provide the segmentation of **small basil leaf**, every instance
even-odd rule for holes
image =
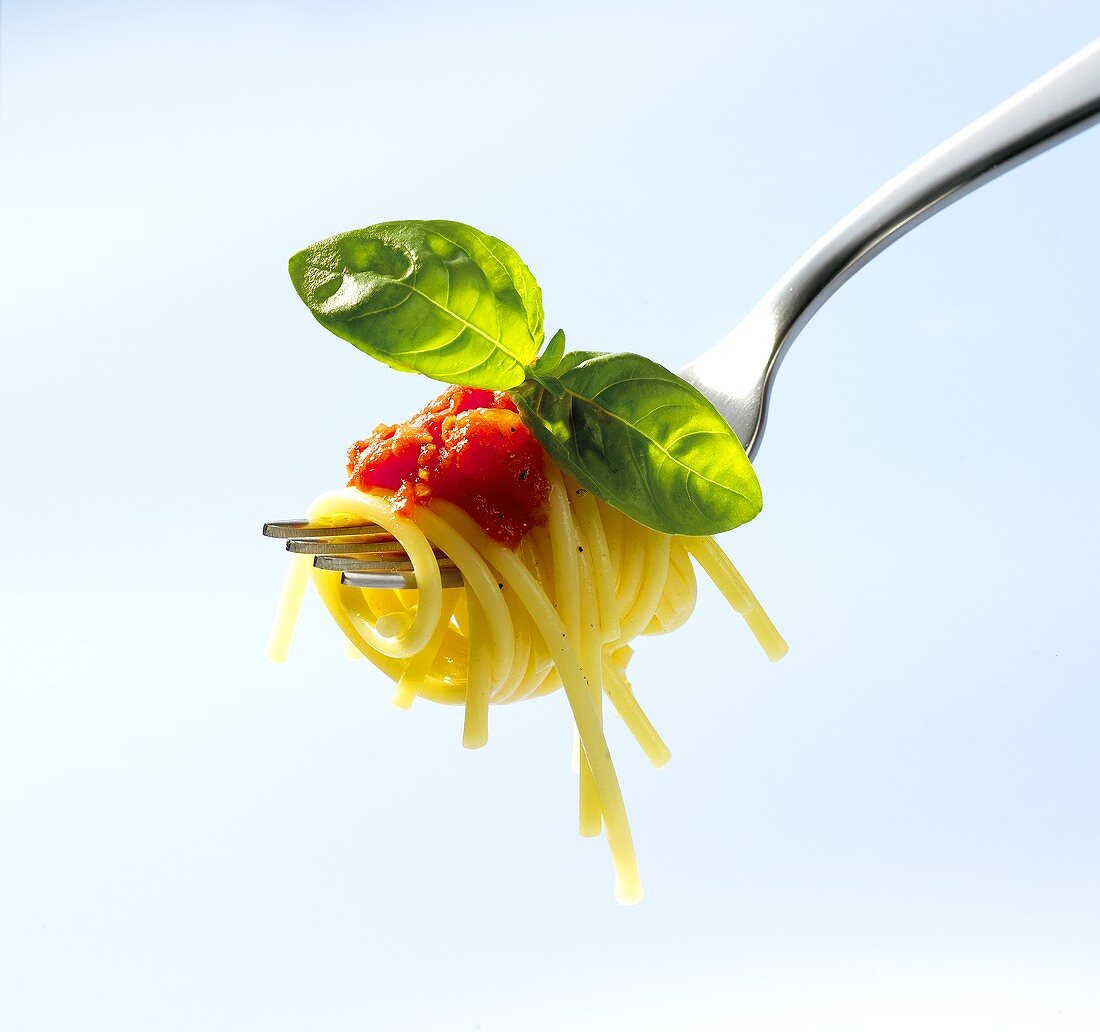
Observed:
[[[528,378],[539,384],[556,398],[561,398],[564,394],[564,388],[553,374],[564,354],[565,344],[565,335],[563,330],[559,329],[553,336],[543,352],[532,366],[528,370]]]
[[[304,249],[290,259],[289,270],[295,289],[318,321],[330,331],[394,368],[422,373],[437,380],[491,389],[505,389],[520,383],[543,342],[542,291],[524,263],[508,245],[465,224],[443,221],[407,221],[384,223],[334,236]]]
[[[712,404],[692,386],[655,362],[638,355],[579,352],[567,354],[553,372],[564,388],[564,396],[558,399],[532,379],[509,391],[525,423],[550,456],[582,485],[644,525],[669,534],[708,535],[728,530],[752,519],[762,509],[761,489],[740,441]]]
[[[563,329],[559,329],[553,336],[535,363],[535,369],[541,372],[551,373],[561,361],[564,355],[566,339]]]

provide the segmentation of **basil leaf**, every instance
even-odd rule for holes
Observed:
[[[551,393],[556,398],[561,398],[564,394],[564,388],[552,375],[553,371],[561,362],[564,354],[565,346],[565,335],[563,330],[559,329],[554,335],[545,349],[528,371],[528,378],[536,382]]]
[[[552,337],[543,353],[539,356],[534,367],[539,370],[552,371],[563,359],[566,340],[564,331],[560,328]]]
[[[441,381],[491,389],[506,389],[522,382],[541,345],[544,333],[541,289],[525,264],[508,244],[461,223],[442,221],[408,221],[384,223],[334,236],[301,250],[289,260],[292,285],[318,321],[333,333],[394,368],[421,373]]]
[[[754,518],[763,507],[760,486],[739,439],[711,403],[691,385],[655,362],[638,355],[576,352],[565,355],[556,368],[545,370],[565,388],[560,399],[531,379],[509,392],[527,426],[553,459],[586,488],[644,525],[669,534],[708,535],[728,530]]]

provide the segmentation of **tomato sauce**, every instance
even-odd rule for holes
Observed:
[[[492,538],[514,548],[531,527],[545,524],[550,485],[544,472],[544,451],[521,421],[516,407],[505,392],[453,386],[401,425],[379,425],[368,439],[356,442],[348,451],[348,484],[363,490],[379,487],[395,491],[395,510],[408,515],[416,504],[425,504],[435,497],[460,505]]]

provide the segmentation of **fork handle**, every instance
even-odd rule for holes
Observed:
[[[957,199],[1048,148],[1100,121],[1100,42],[1099,38],[943,143],[886,183],[813,245],[767,293],[746,321],[766,319],[772,332],[757,338],[769,342],[770,354],[758,356],[767,388],[780,361],[803,326],[836,290],[871,259],[912,228]],[[755,453],[763,427],[764,411],[749,443],[750,455]]]

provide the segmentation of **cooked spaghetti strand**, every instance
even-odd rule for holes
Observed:
[[[672,755],[635,696],[626,671],[637,635],[666,633],[684,623],[696,603],[695,561],[745,620],[771,659],[780,658],[787,646],[734,566],[712,538],[671,537],[645,528],[587,493],[555,469],[547,470],[550,487],[547,527],[534,526],[515,550],[493,539],[459,506],[440,500],[414,506],[409,517],[394,514],[392,492],[349,489],[322,496],[309,510],[309,519],[334,525],[373,521],[394,535],[409,555],[419,590],[362,589],[344,584],[339,573],[309,568],[309,556],[293,557],[268,649],[273,659],[285,659],[302,596],[311,580],[354,654],[368,659],[397,685],[393,701],[406,707],[417,697],[464,707],[462,743],[477,749],[488,741],[488,705],[524,700],[563,689],[574,719],[580,832],[590,836],[605,831],[615,873],[616,897],[623,902],[637,902],[642,892],[627,814],[602,725],[604,695],[652,764],[662,767]],[[443,590],[437,551],[451,558],[463,576],[463,587]]]

